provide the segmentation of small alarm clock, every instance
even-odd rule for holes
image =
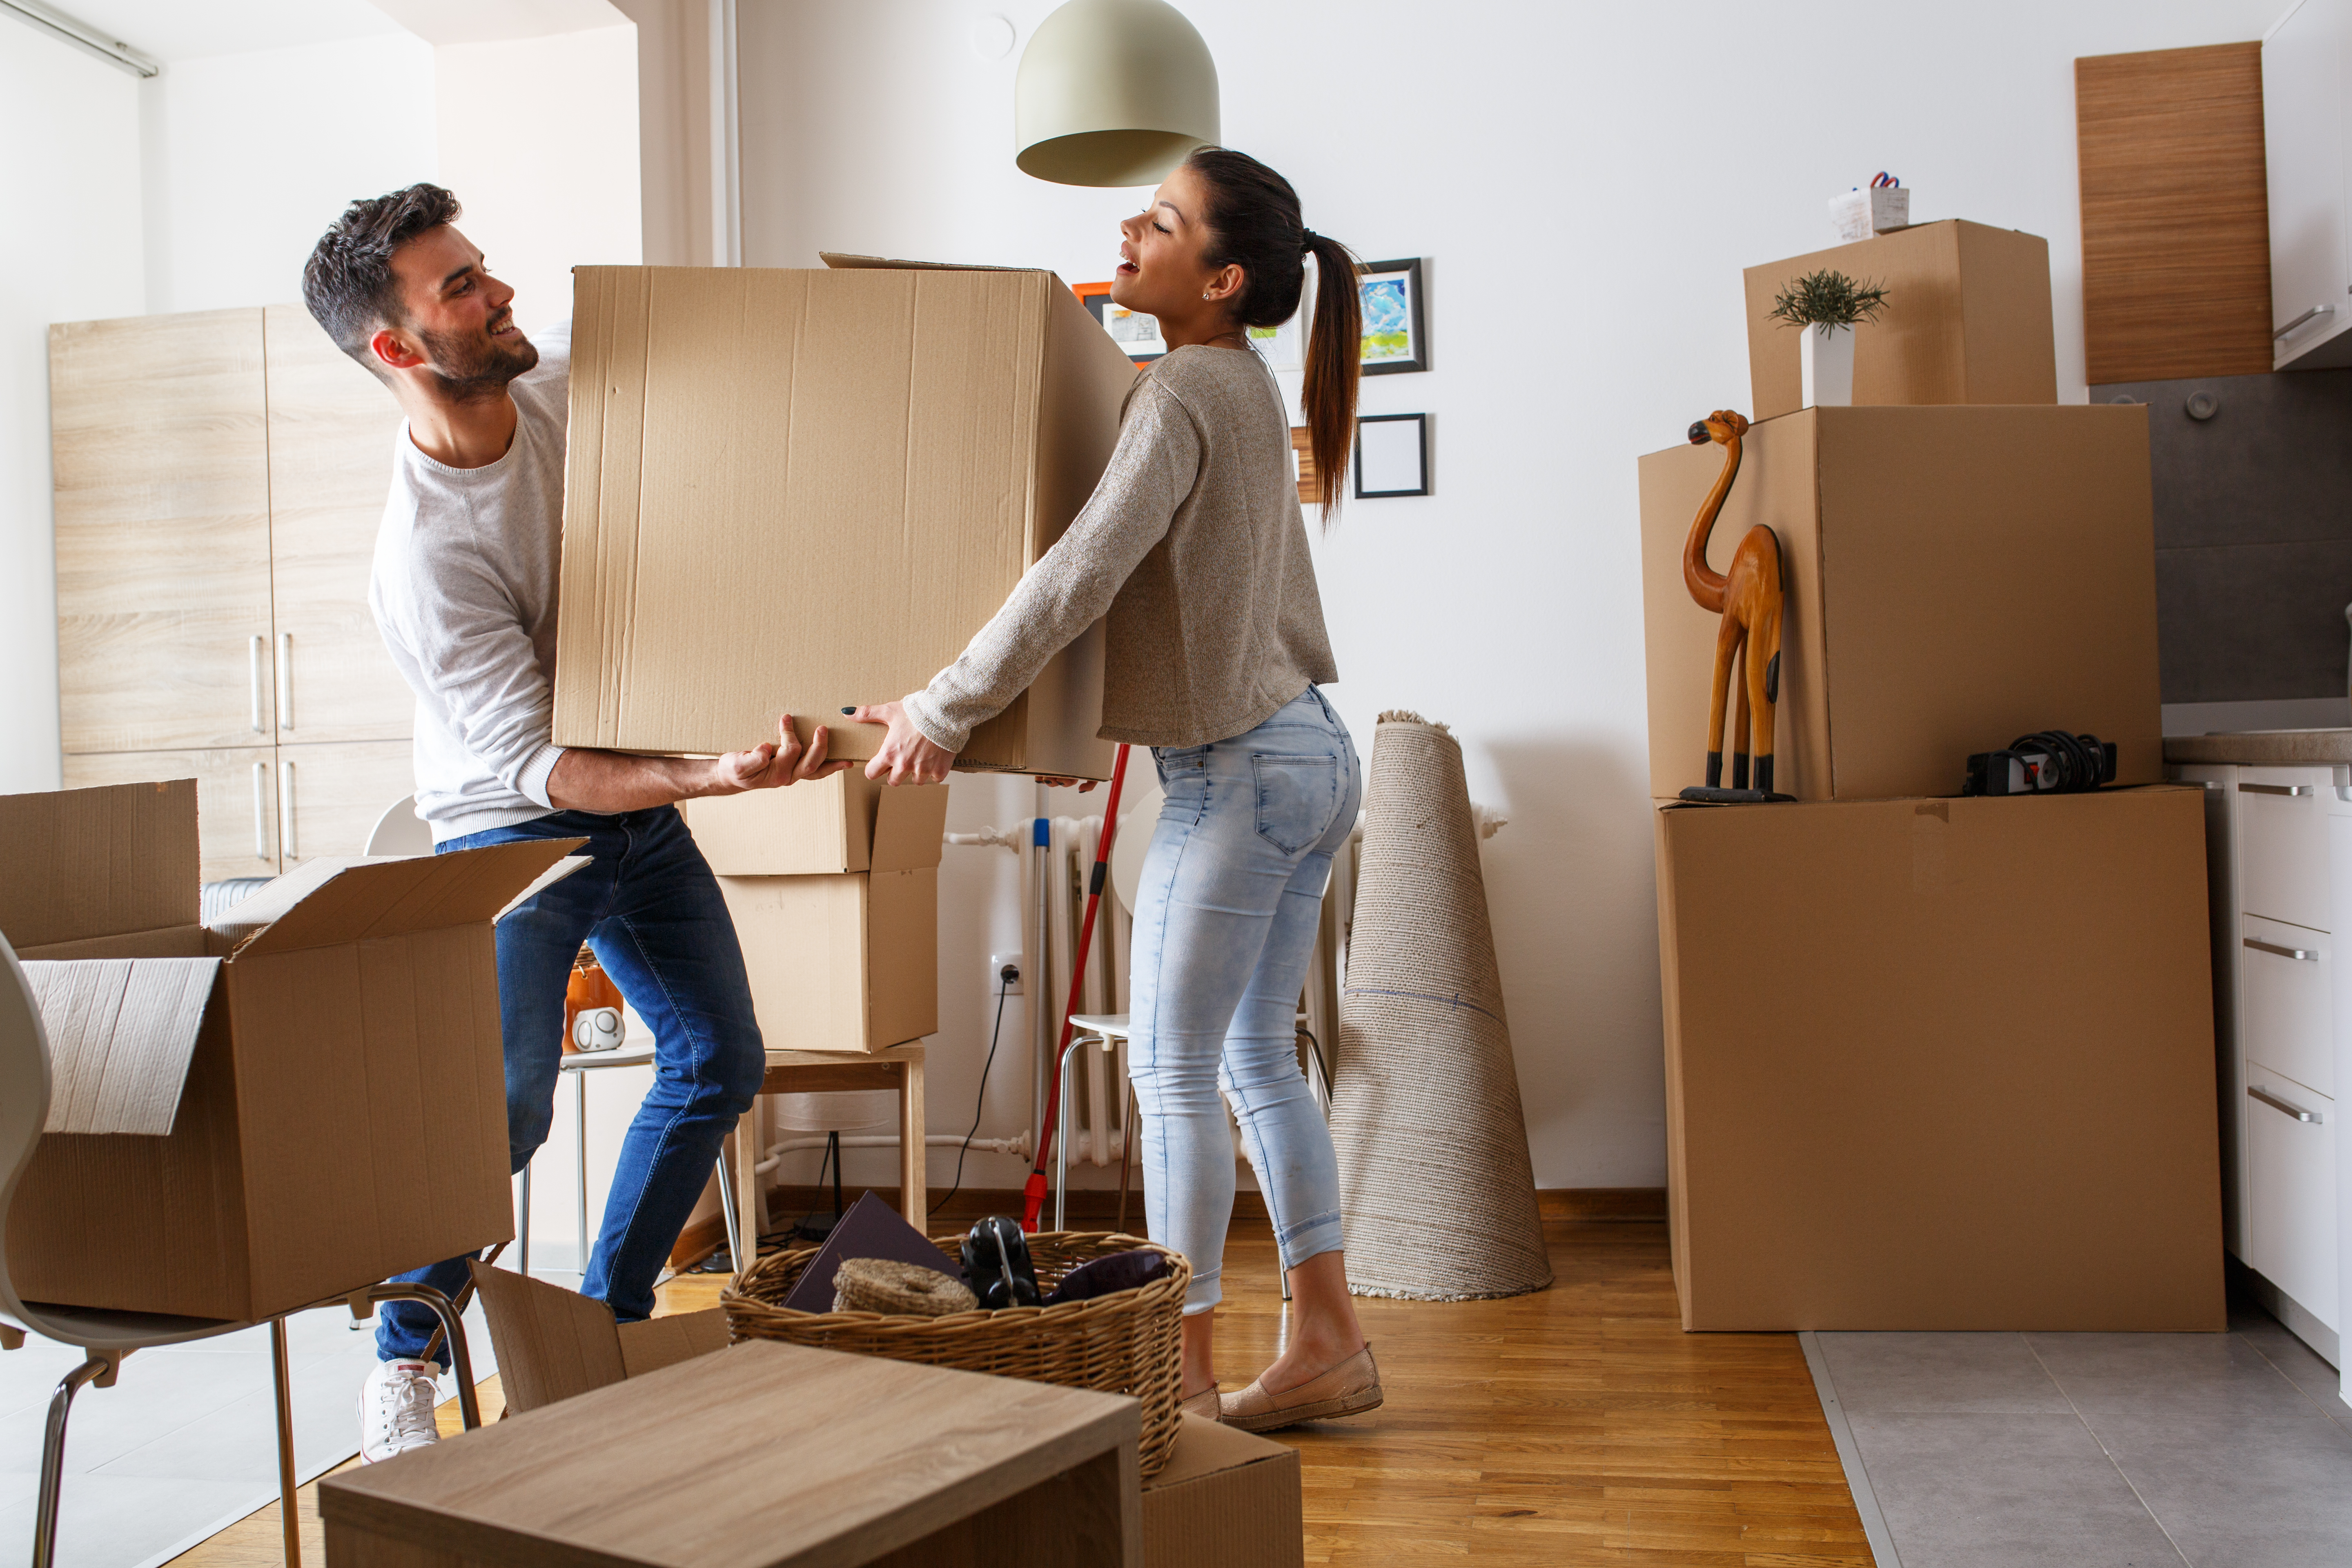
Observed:
[[[619,1047],[623,1044],[624,1026],[621,1010],[609,1007],[583,1008],[576,1016],[572,1026],[572,1043],[576,1051],[586,1053],[607,1051]]]

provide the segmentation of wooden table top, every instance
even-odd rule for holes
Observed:
[[[324,1520],[418,1545],[499,1562],[644,1564],[660,1568],[816,1568],[866,1563],[1139,1436],[1139,1406],[1128,1398],[766,1342],[750,1342],[321,1481],[319,1504]]]

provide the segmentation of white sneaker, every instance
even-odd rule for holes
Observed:
[[[379,1462],[438,1441],[435,1412],[438,1398],[438,1369],[430,1363],[415,1360],[381,1361],[370,1373],[362,1393],[360,1409],[362,1432],[362,1462]]]

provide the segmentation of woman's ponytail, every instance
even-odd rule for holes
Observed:
[[[1302,396],[1315,474],[1315,488],[1327,526],[1339,508],[1352,448],[1360,359],[1360,306],[1357,260],[1345,246],[1304,228],[1296,191],[1281,174],[1245,154],[1226,148],[1204,147],[1192,153],[1185,163],[1204,183],[1209,238],[1203,259],[1210,269],[1239,265],[1245,279],[1235,310],[1245,327],[1274,328],[1298,312],[1308,254],[1318,262],[1318,289],[1307,344]]]
[[[1327,526],[1339,507],[1343,483],[1351,458],[1360,367],[1361,317],[1357,259],[1345,245],[1307,230],[1307,251],[1316,258],[1318,272],[1314,313],[1307,342],[1302,397],[1315,472],[1316,492]]]

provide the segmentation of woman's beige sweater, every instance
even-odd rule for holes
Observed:
[[[1141,373],[1123,411],[1120,439],[1095,493],[1059,542],[1026,573],[1004,605],[955,661],[904,703],[912,724],[937,745],[961,752],[974,727],[997,714],[1033,682],[1047,660],[1108,612],[1103,739],[1157,746],[1188,746],[1228,739],[1255,728],[1312,684],[1337,680],[1293,477],[1287,421],[1278,387],[1255,352],[1192,345],[1174,350]]]

